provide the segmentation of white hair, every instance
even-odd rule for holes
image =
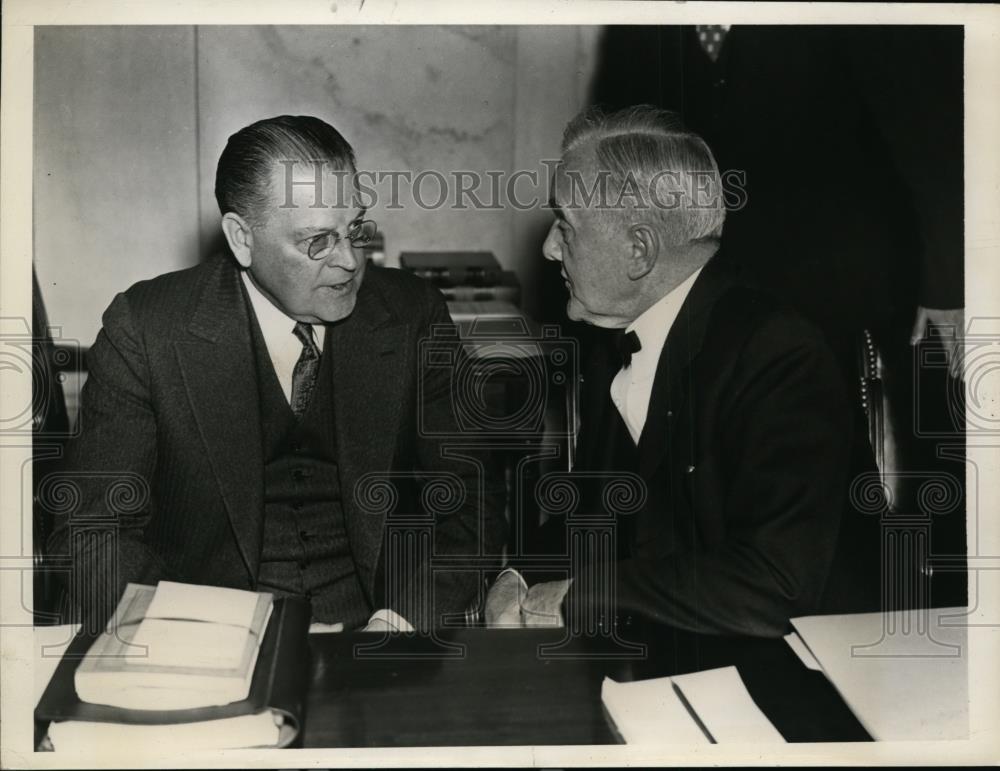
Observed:
[[[656,212],[672,240],[678,243],[720,239],[725,215],[720,174],[714,157],[702,138],[686,129],[676,113],[648,105],[640,105],[609,113],[597,108],[588,108],[569,123],[564,133],[562,144],[563,155],[593,145],[598,173],[609,187],[610,195],[602,199],[611,204],[611,208],[635,210],[643,207]],[[632,200],[627,207],[621,203],[627,198]]]

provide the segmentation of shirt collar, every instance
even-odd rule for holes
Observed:
[[[278,350],[278,347],[287,345],[297,322],[286,314],[264,295],[252,280],[247,270],[241,270],[240,273],[267,347],[271,351]],[[315,341],[318,348],[322,351],[324,340],[325,326],[321,324],[311,324]]]
[[[640,339],[641,350],[633,356],[632,375],[634,381],[654,374],[664,344],[686,298],[701,272],[702,268],[698,268],[689,277],[640,315],[625,330],[634,331]]]

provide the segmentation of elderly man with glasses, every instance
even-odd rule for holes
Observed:
[[[282,116],[253,123],[230,137],[218,163],[215,191],[230,255],[137,284],[113,300],[88,359],[89,377],[82,395],[80,434],[67,451],[67,469],[78,490],[76,504],[63,514],[48,550],[71,555],[75,572],[68,598],[76,616],[108,613],[127,581],[149,583],[162,579],[258,590],[308,598],[315,622],[373,629],[429,628],[466,608],[477,590],[476,572],[453,569],[464,560],[499,552],[503,537],[502,497],[484,457],[447,450],[438,437],[456,436],[447,370],[422,366],[417,352],[436,324],[451,324],[441,293],[411,274],[368,266],[357,248],[371,241],[377,227],[357,201],[354,151],[335,128],[312,116]],[[431,538],[388,537],[402,517]],[[129,488],[125,496],[110,494],[113,486]]]

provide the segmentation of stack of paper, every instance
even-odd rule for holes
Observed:
[[[271,595],[218,587],[161,582],[155,590],[130,583],[106,632],[93,645],[75,672],[75,688],[81,701],[126,709],[169,710],[219,706],[247,698],[264,631],[273,604]]]
[[[652,744],[763,743],[782,743],[784,739],[753,701],[734,666],[683,675],[620,684],[605,677],[602,687],[602,700],[618,731],[627,744]]]

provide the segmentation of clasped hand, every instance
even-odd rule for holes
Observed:
[[[488,592],[485,609],[486,624],[488,628],[557,627],[564,626],[561,605],[572,579],[538,583],[530,587],[516,571],[509,569],[501,573]]]

